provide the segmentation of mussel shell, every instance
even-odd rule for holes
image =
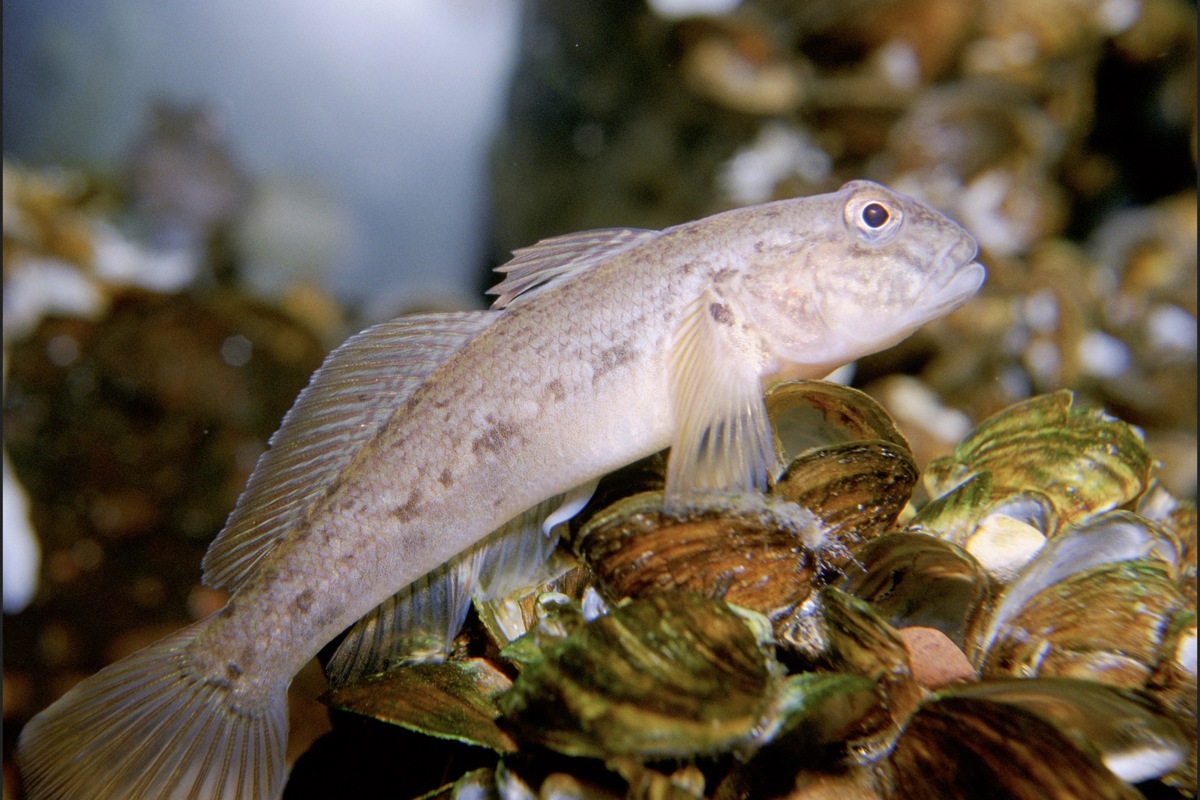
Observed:
[[[861,391],[836,383],[813,380],[799,380],[777,384],[766,392],[765,401],[783,463],[788,463],[810,448],[853,441],[882,440],[909,452],[909,445],[892,418],[877,401]]]
[[[505,644],[499,641],[501,655],[519,669],[542,660],[546,649],[553,644],[563,640],[587,622],[581,602],[557,592],[547,591],[536,594],[533,598],[525,633]],[[522,608],[530,599],[525,597],[520,604]],[[511,632],[506,630],[505,635]]]
[[[984,517],[964,544],[965,548],[995,580],[1001,583],[1007,583],[1014,579],[1045,545],[1047,538],[1046,533],[1037,527],[1005,513],[991,512]]]
[[[583,596],[589,576],[586,570],[576,565],[550,581],[498,598],[483,600],[476,596],[472,602],[486,633],[497,649],[502,649],[515,640],[526,634],[538,623],[544,612],[542,601],[547,594],[556,593],[577,601]],[[561,550],[553,556],[568,561],[573,557]]]
[[[792,618],[781,625],[780,643],[808,662],[807,667],[848,673],[866,678],[872,682],[884,713],[876,718],[871,726],[860,731],[854,740],[847,743],[852,758],[861,763],[873,761],[890,747],[905,720],[923,696],[923,691],[913,677],[906,646],[896,630],[881,619],[868,604],[833,587],[827,587],[811,598]]]
[[[825,533],[825,546],[833,555],[831,566],[839,566],[841,559],[836,555],[848,552],[885,531],[895,522],[911,497],[919,475],[917,467],[908,448],[882,439],[841,443],[808,450],[793,460],[773,488],[775,495],[794,502],[813,513],[821,520]]]
[[[516,752],[516,744],[495,722],[500,715],[494,699],[511,687],[511,681],[492,664],[481,658],[463,662],[413,664],[364,681],[331,690],[323,699],[331,708],[351,712],[393,724],[427,735],[489,748],[501,753]]]
[[[764,744],[750,759],[737,766],[717,788],[714,800],[754,797],[780,797],[795,786],[798,778],[808,774],[810,783],[837,787],[837,797],[858,797],[844,793],[855,787],[866,789],[875,785],[866,766],[847,760],[847,743],[858,740],[886,725],[887,708],[880,700],[875,681],[854,674],[830,672],[806,672],[789,677],[780,692],[779,709],[772,726],[763,735]]]
[[[666,591],[692,591],[750,608],[773,618],[785,613],[810,594],[818,556],[808,544],[820,538],[820,527],[816,517],[793,503],[757,495],[699,497],[693,505],[668,513],[659,492],[648,492],[628,497],[595,514],[577,534],[575,547],[581,561],[593,571],[602,596],[611,602]]]
[[[996,581],[1007,582],[1037,553],[1058,528],[1058,517],[1050,497],[1034,489],[1023,489],[1005,494],[1003,488],[998,492],[993,485],[991,472],[985,471],[976,474],[959,486],[925,505],[908,523],[908,531],[930,534],[965,548]]]
[[[1152,459],[1140,434],[1132,426],[1099,410],[1074,406],[1075,395],[1067,389],[1018,403],[981,422],[950,456],[932,461],[923,477],[930,497],[940,497],[974,474],[989,470],[995,494],[1034,488],[1050,497],[1059,513],[1069,520],[1122,506],[1143,492],[1148,485]]]
[[[860,549],[846,566],[838,589],[869,603],[885,622],[894,627],[921,626],[934,628],[944,633],[962,649],[966,644],[968,630],[974,627],[979,616],[986,611],[991,594],[991,582],[987,574],[971,555],[956,545],[929,535],[907,532],[885,533]]]
[[[1164,634],[1176,628],[1175,619],[1186,613],[1185,600],[1160,560],[1137,560],[1101,564],[1061,579],[1030,598],[999,632],[987,655],[983,678],[1049,676],[1084,678],[1117,686],[1144,687],[1164,655]]]
[[[1195,501],[1174,497],[1156,479],[1136,503],[1136,512],[1168,532],[1180,543],[1180,573],[1178,578],[1181,589],[1188,599],[1189,607],[1195,612],[1197,605],[1197,508]]]
[[[1172,576],[1178,568],[1178,542],[1167,532],[1145,519],[1127,511],[1114,511],[1101,514],[1065,528],[1043,548],[1012,582],[1006,585],[995,601],[980,642],[977,662],[984,673],[989,651],[997,637],[1032,597],[1075,574],[1098,565],[1147,558],[1160,560]]]
[[[1162,708],[1169,710],[1174,719],[1189,738],[1188,756],[1185,764],[1163,779],[1167,783],[1184,789],[1194,794],[1197,786],[1197,675],[1196,670],[1197,648],[1196,616],[1190,612],[1180,617],[1178,627],[1164,636],[1164,650],[1168,657],[1164,658],[1157,672],[1151,679],[1151,692]]]
[[[528,665],[498,702],[510,726],[523,737],[567,755],[599,757],[630,755],[641,757],[678,757],[725,751],[752,741],[762,725],[781,677],[772,653],[770,626],[765,617],[692,593],[664,593],[633,600],[582,626],[564,640],[546,648],[542,661]]]
[[[1139,782],[1161,777],[1182,764],[1191,746],[1179,726],[1143,695],[1088,680],[1064,678],[1040,678],[1031,680],[1009,680],[989,681],[957,687],[940,693],[939,698],[950,697],[984,699],[1021,708],[1053,723],[1079,746],[1097,751],[1106,765],[1124,781]]]
[[[1054,724],[1025,709],[981,698],[948,696],[925,704],[911,718],[890,756],[896,783],[896,797],[905,800],[976,800],[981,797],[1033,800],[1087,798],[1097,800],[1143,800],[1141,793],[1115,776],[1092,750],[1078,747]]]
[[[994,497],[991,472],[983,471],[973,475],[959,485],[927,502],[908,522],[907,530],[934,536],[960,546],[964,544],[973,532],[991,504]]]

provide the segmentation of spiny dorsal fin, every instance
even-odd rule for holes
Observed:
[[[658,235],[659,231],[630,228],[609,228],[567,234],[544,239],[533,245],[515,250],[510,261],[495,270],[506,275],[500,283],[487,291],[498,296],[491,308],[500,309],[508,306],[518,299],[525,299],[558,278],[577,274]]]
[[[203,561],[205,584],[234,591],[251,576],[262,557],[307,514],[358,452],[386,423],[437,367],[499,317],[490,311],[414,315],[403,317],[372,327],[354,336],[327,357],[273,435],[220,535],[214,540]]]

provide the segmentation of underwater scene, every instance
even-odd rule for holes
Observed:
[[[92,45],[63,0],[41,15],[6,3],[3,198],[4,798],[355,797],[652,799],[1193,798],[1197,795],[1197,18],[1192,0],[462,0],[338,8],[164,10],[143,0],[107,0],[88,11]],[[190,29],[205,45],[173,45]]]

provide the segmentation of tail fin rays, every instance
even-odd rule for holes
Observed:
[[[277,798],[283,792],[287,723],[286,686],[281,686],[265,708],[239,707],[226,684],[192,676],[186,668],[185,649],[208,622],[203,620],[111,666],[80,683],[24,727],[16,756],[29,800],[48,798],[170,798],[176,800]]]

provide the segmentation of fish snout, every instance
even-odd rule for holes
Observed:
[[[978,242],[967,232],[959,229],[959,234],[939,255],[937,259],[940,269],[952,273],[956,270],[966,266],[974,261],[979,252]]]
[[[986,268],[975,260],[979,250],[976,240],[968,233],[959,228],[959,233],[935,258],[932,265],[930,282],[922,295],[922,300],[928,307],[932,316],[940,316],[963,304],[979,290],[986,278]]]

